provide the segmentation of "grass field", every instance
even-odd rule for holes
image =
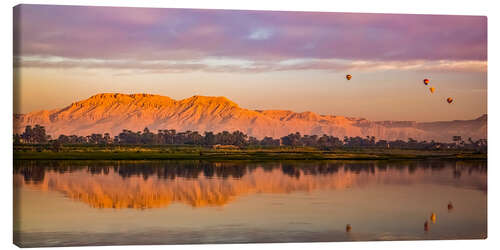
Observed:
[[[136,160],[185,160],[192,159],[221,161],[222,160],[261,160],[265,161],[270,160],[365,160],[420,159],[475,159],[479,160],[487,158],[487,154],[468,151],[446,150],[418,150],[396,149],[360,148],[322,150],[314,148],[304,147],[279,147],[267,148],[215,149],[206,147],[194,146],[174,146],[170,145],[160,146],[140,145],[142,146],[94,146],[82,145],[64,146],[59,152],[55,152],[35,146],[22,145],[14,147],[14,159],[19,160]]]

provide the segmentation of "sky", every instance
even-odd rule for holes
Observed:
[[[330,12],[301,12],[101,7],[38,5],[20,5],[14,8],[14,22],[15,113],[25,113],[38,110],[60,108],[98,93],[151,93],[182,99],[197,95],[227,97],[241,107],[251,109],[285,109],[299,112],[312,111],[316,113],[366,118],[372,120],[402,120],[425,121],[473,119],[487,113],[487,18],[482,16],[334,13]],[[428,87],[422,83],[424,77],[431,81]],[[455,99],[451,105],[445,101],[448,97]],[[429,92],[430,85],[436,89],[434,95]],[[352,74],[350,82],[344,78],[346,74]]]

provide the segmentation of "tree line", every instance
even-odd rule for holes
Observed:
[[[202,146],[231,145],[239,147],[252,146],[284,146],[301,147],[299,146],[326,148],[342,148],[346,147],[357,148],[390,148],[413,149],[466,149],[486,151],[487,145],[487,139],[472,140],[470,137],[465,141],[459,136],[453,136],[453,143],[444,143],[432,141],[420,141],[410,138],[406,141],[402,140],[396,140],[392,141],[384,140],[376,140],[374,136],[358,137],[346,137],[340,138],[325,134],[321,136],[315,135],[302,135],[298,132],[279,138],[265,137],[260,140],[254,137],[247,135],[240,131],[234,131],[232,132],[224,131],[217,133],[207,131],[202,134],[196,131],[190,131],[178,132],[172,129],[158,130],[158,133],[151,132],[147,127],[142,131],[135,132],[130,130],[125,129],[116,136],[112,137],[109,133],[100,134],[96,133],[87,136],[69,135],[61,135],[57,138],[53,138],[46,134],[45,126],[37,125],[33,126],[27,125],[23,133],[14,135],[14,144],[54,144],[58,145],[77,144],[100,145],[197,145]]]

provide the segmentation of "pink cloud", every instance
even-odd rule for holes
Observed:
[[[15,8],[14,12],[16,20],[15,41],[15,56],[55,56],[78,59],[91,58],[101,59],[160,60],[191,60],[209,57],[227,57],[258,61],[266,60],[275,61],[299,58],[361,60],[381,61],[446,60],[486,61],[487,57],[487,43],[486,17],[474,16],[414,15],[335,13],[210,10],[89,7],[34,5],[20,5]],[[264,39],[248,39],[253,36]]]

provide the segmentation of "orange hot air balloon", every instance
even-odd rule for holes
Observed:
[[[434,93],[435,89],[434,87],[430,87],[429,89],[431,93]]]
[[[347,76],[346,74],[346,79],[349,80],[351,80],[352,76],[353,75],[348,74]]]
[[[449,97],[448,99],[447,97],[447,101],[450,105],[453,101],[453,98]]]
[[[423,82],[425,85],[428,85],[430,81],[428,80],[430,79],[424,79]]]
[[[430,219],[433,225],[434,224],[436,223],[436,214],[435,213],[431,213]]]

